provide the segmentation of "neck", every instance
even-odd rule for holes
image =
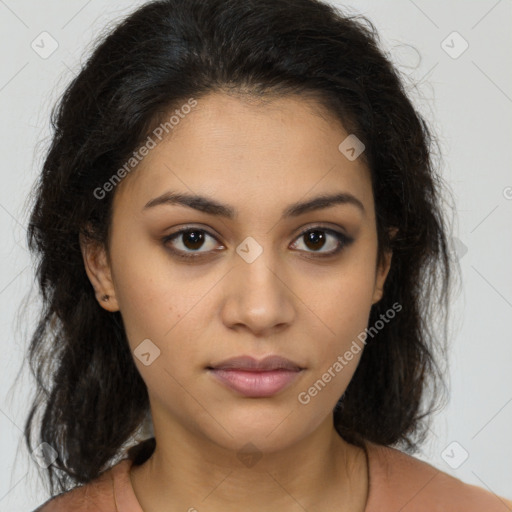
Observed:
[[[320,512],[331,510],[344,511],[364,511],[368,492],[368,483],[366,457],[363,450],[344,441],[333,427],[332,418],[328,417],[316,430],[296,443],[277,451],[263,453],[248,443],[238,452],[226,449],[175,424],[170,429],[168,424],[161,430],[155,425],[156,448],[151,457],[141,466],[132,466],[130,475],[135,494],[145,512],[160,512],[172,510],[202,510],[230,512],[239,510],[242,504],[246,512],[313,510]]]

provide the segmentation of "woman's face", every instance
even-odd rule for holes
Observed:
[[[377,236],[370,174],[360,157],[342,144],[349,134],[332,118],[320,115],[320,107],[312,101],[290,97],[259,105],[218,93],[202,98],[171,132],[146,155],[137,167],[115,189],[109,264],[86,253],[87,271],[99,297],[107,292],[112,298],[101,306],[121,313],[134,361],[149,391],[155,433],[186,431],[224,448],[237,449],[249,442],[262,451],[272,451],[297,442],[332,420],[332,409],[350,382],[362,353],[354,350],[354,343],[367,326],[371,307],[380,298],[390,259],[377,269]],[[249,371],[209,369],[230,358],[247,355],[258,360],[270,355],[285,357],[302,370]],[[321,196],[343,194],[350,200],[333,202],[327,208],[297,207]],[[204,197],[185,204],[157,199],[168,194]],[[184,227],[190,231],[171,238]],[[350,350],[352,358],[343,357]]]

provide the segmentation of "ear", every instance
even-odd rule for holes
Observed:
[[[79,241],[87,275],[95,291],[96,298],[102,308],[106,309],[107,311],[114,312],[119,310],[109,261],[106,253],[106,249],[99,243],[84,236],[84,234],[80,232]],[[108,302],[101,299],[105,295],[109,296]]]
[[[374,294],[372,300],[372,304],[374,304],[381,300],[383,294],[383,290],[386,279],[391,265],[392,255],[392,251],[393,250],[389,249],[385,251],[382,261],[377,270],[374,290]],[[394,227],[389,229],[390,238],[393,239],[398,231],[398,228]]]

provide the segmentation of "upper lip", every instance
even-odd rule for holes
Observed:
[[[243,356],[234,357],[207,367],[210,369],[239,369],[249,371],[268,371],[282,369],[294,371],[302,370],[303,368],[295,362],[280,356],[275,355],[269,356],[259,360],[250,356],[245,355]]]

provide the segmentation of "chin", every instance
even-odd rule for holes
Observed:
[[[245,414],[243,418],[236,416],[222,421],[221,425],[225,426],[225,430],[216,423],[209,425],[207,436],[211,441],[225,449],[232,450],[238,453],[240,450],[249,452],[254,451],[264,453],[271,453],[286,449],[304,438],[319,425],[308,425],[307,421],[298,420],[296,413],[289,413],[293,410],[291,407],[279,413],[265,413],[261,412],[253,415]]]

